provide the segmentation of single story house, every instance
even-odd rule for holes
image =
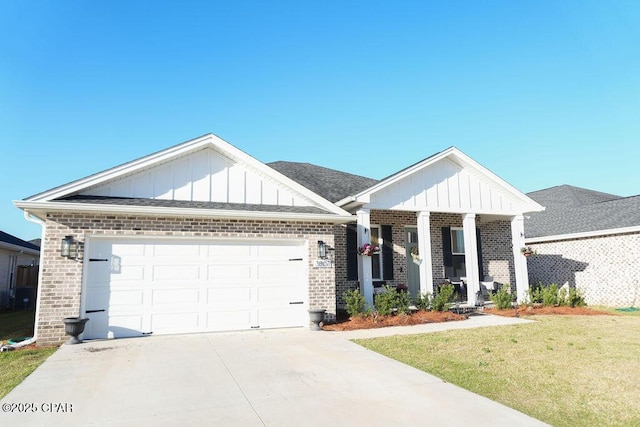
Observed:
[[[511,285],[522,299],[528,290],[527,264],[519,249],[524,245],[524,215],[544,208],[454,147],[440,152],[379,181],[308,164],[284,162],[264,164],[211,133],[173,147],[15,202],[31,220],[41,222],[44,233],[36,335],[40,344],[62,343],[65,339],[62,319],[71,315],[89,317],[83,338],[105,338],[160,334],[302,326],[309,325],[307,309],[325,308],[327,321],[335,318],[344,290],[359,288],[371,305],[375,286],[406,284],[413,295],[430,292],[447,277],[463,278],[467,303],[474,304],[484,276]],[[382,248],[364,257],[358,249],[369,243]]]
[[[38,263],[40,256],[40,248],[33,244],[25,241],[5,232],[0,231],[0,309],[32,307],[35,301],[35,291],[37,284],[37,275]],[[27,301],[23,301],[26,297]]]
[[[525,220],[526,243],[538,253],[528,259],[529,279],[531,283],[556,284],[563,286],[575,287],[584,293],[587,304],[623,307],[640,306],[640,261],[638,249],[640,245],[640,196],[624,197],[567,185],[563,185],[528,193],[529,197],[546,207],[546,211],[529,213]]]

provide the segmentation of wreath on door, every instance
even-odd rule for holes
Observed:
[[[411,256],[414,262],[419,263],[420,261],[419,253],[419,249],[417,245],[413,247],[412,247],[410,251]]]

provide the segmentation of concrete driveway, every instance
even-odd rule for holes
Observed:
[[[447,383],[437,378],[365,349],[347,340],[347,334],[292,329],[280,330],[150,337],[91,342],[73,346],[64,345],[20,385],[2,400],[1,425],[136,425],[289,426],[388,426],[392,425],[487,426],[506,425],[539,426],[544,424],[516,411]]]

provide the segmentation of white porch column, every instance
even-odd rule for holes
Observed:
[[[360,286],[360,290],[364,297],[369,307],[373,307],[373,291],[372,268],[372,261],[370,256],[358,256],[358,275]],[[370,209],[362,208],[356,212],[357,218],[357,241],[360,249],[365,243],[371,243],[370,226]]]
[[[418,213],[417,218],[418,245],[420,262],[419,266],[420,286],[420,293],[423,294],[428,293],[433,295],[433,274],[431,241],[430,222],[430,212],[426,211],[422,211]]]
[[[476,294],[480,289],[480,284],[479,269],[477,249],[476,224],[476,214],[463,214],[463,234],[465,250],[466,279],[465,283],[467,288],[467,299],[469,305],[476,305]]]
[[[529,286],[527,264],[527,258],[520,253],[521,248],[525,245],[524,240],[524,215],[515,215],[511,221],[512,245],[514,264],[517,295],[518,302],[521,302],[525,300],[528,294]]]

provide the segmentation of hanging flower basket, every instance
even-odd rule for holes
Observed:
[[[358,248],[358,254],[362,256],[374,256],[372,255],[377,254],[380,252],[380,248],[377,246],[373,245],[369,243],[365,243],[362,247]]]
[[[529,246],[525,246],[527,247],[522,247],[520,251],[526,257],[528,257],[537,253],[534,249]]]

